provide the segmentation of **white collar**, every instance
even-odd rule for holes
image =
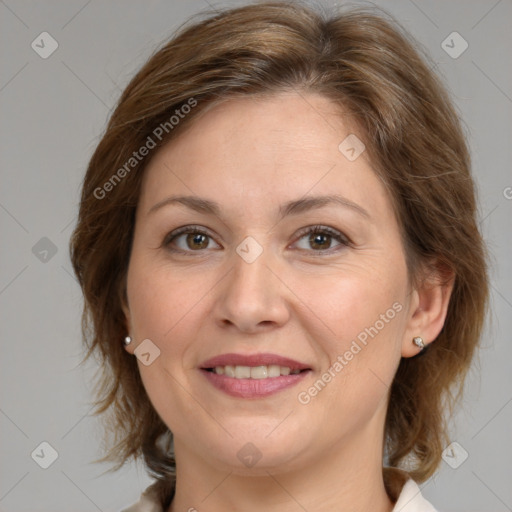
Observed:
[[[397,501],[392,511],[393,512],[438,512],[434,508],[422,495],[420,489],[415,481],[410,478],[404,485]]]

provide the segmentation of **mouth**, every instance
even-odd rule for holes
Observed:
[[[233,397],[242,398],[263,398],[295,385],[311,372],[312,368],[307,365],[294,360],[273,354],[257,354],[253,355],[233,354],[225,354],[210,359],[202,364],[199,368],[210,384],[219,390]]]

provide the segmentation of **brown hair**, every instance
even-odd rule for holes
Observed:
[[[160,480],[163,496],[175,476],[175,460],[154,442],[168,430],[148,400],[134,358],[124,350],[122,341],[127,332],[122,307],[137,202],[144,168],[160,146],[183,131],[206,108],[231,97],[273,93],[285,90],[320,93],[340,106],[356,120],[374,168],[387,187],[401,227],[410,277],[419,280],[421,267],[430,264],[442,275],[454,277],[454,287],[445,324],[437,339],[420,358],[402,359],[390,391],[385,431],[386,460],[390,466],[407,467],[411,476],[421,482],[430,476],[438,466],[446,438],[445,409],[459,395],[482,330],[488,297],[486,253],[476,220],[476,202],[468,152],[457,114],[441,84],[402,29],[384,14],[356,8],[328,16],[300,3],[268,2],[227,10],[186,26],[150,58],[126,87],[88,166],[82,190],[79,219],[70,244],[72,263],[84,294],[83,331],[88,357],[96,352],[104,366],[98,390],[97,413],[111,411],[107,425],[113,437],[105,460],[117,461],[119,467],[130,458],[143,456],[148,470]],[[150,140],[156,146],[141,162],[129,159]],[[179,115],[179,123],[170,119]]]

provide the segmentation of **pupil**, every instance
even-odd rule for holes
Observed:
[[[187,237],[187,243],[190,248],[203,248],[207,247],[208,243],[206,240],[206,236],[202,234],[189,234]]]
[[[330,235],[320,234],[316,233],[318,234],[313,234],[310,238],[310,242],[314,245],[320,246],[320,249],[324,249],[328,248],[330,244],[329,241],[330,239]]]

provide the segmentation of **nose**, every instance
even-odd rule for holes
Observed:
[[[287,288],[279,278],[277,272],[269,266],[270,260],[264,251],[255,261],[249,263],[237,254],[233,254],[233,266],[231,270],[222,281],[222,285],[218,288],[214,311],[216,322],[224,328],[228,327],[248,333],[254,333],[261,332],[282,326],[288,321],[290,314],[287,296]]]

